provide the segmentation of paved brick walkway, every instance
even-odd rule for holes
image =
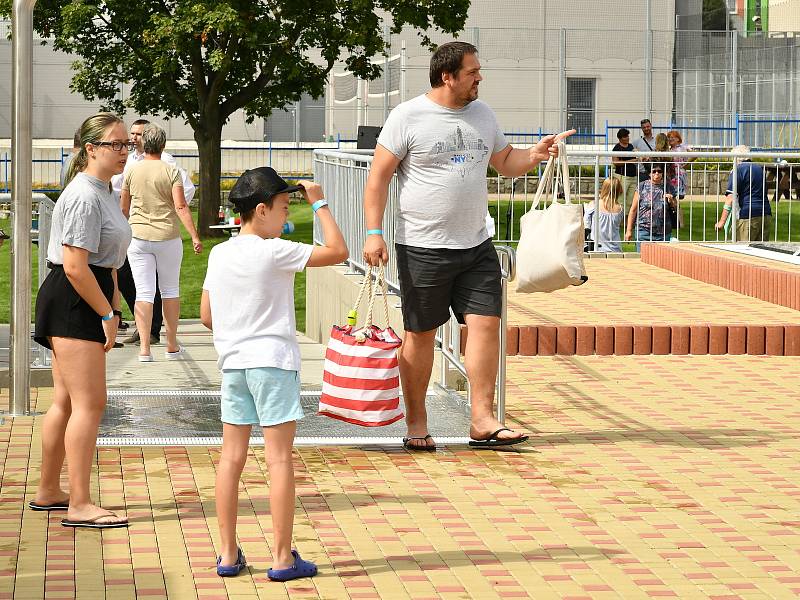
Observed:
[[[241,491],[240,537],[252,569],[237,579],[219,580],[213,570],[217,538],[212,484],[219,448],[109,448],[99,450],[95,494],[105,506],[127,510],[133,524],[129,530],[73,531],[60,527],[59,516],[22,510],[36,489],[41,421],[30,417],[6,421],[0,428],[0,598],[177,598],[538,598],[790,598],[800,596],[800,395],[798,358],[737,356],[585,357],[516,357],[509,359],[509,420],[535,433],[531,444],[516,451],[481,452],[462,447],[443,448],[435,454],[352,448],[300,448],[296,453],[298,492],[296,542],[303,555],[319,563],[320,576],[288,585],[267,582],[264,571],[270,565],[268,491],[262,451],[253,447]],[[38,390],[37,408],[47,408],[52,391]]]
[[[634,324],[641,325],[662,322],[686,325],[708,323],[726,324],[732,322],[764,325],[769,324],[800,323],[800,311],[756,299],[709,284],[687,278],[667,270],[643,263],[638,259],[627,258],[623,259],[593,259],[585,261],[589,282],[585,285],[545,294],[517,294],[513,282],[509,291],[509,325],[568,324],[590,323],[597,325]]]
[[[294,456],[298,482],[295,540],[304,556],[319,563],[320,576],[287,585],[267,582],[265,571],[271,562],[267,472],[261,449],[253,447],[241,489],[239,535],[251,569],[238,578],[222,580],[213,571],[218,540],[214,503],[214,474],[220,451],[216,447],[100,448],[92,490],[105,507],[127,511],[133,525],[128,530],[74,531],[60,527],[61,514],[41,514],[22,509],[34,495],[38,478],[41,419],[29,417],[5,421],[0,427],[0,599],[73,598],[124,600],[129,598],[212,599],[220,598],[429,599],[556,598],[565,600],[619,598],[707,598],[722,600],[800,597],[800,358],[787,356],[593,356],[517,356],[509,358],[508,422],[532,433],[531,443],[506,452],[476,451],[464,446],[443,447],[434,454],[372,448],[298,448]],[[629,259],[587,261],[591,285],[547,295],[510,295],[511,324],[643,324],[666,320],[687,324],[716,322],[732,313],[741,324],[800,323],[799,312],[750,298]],[[180,382],[213,381],[216,368],[200,329],[186,325],[192,364],[183,364]],[[112,382],[131,382],[141,378],[130,348],[112,356]],[[35,407],[45,411],[52,398],[52,389],[33,390]]]

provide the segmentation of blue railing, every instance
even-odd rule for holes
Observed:
[[[673,129],[682,132],[707,132],[706,139],[708,143],[702,144],[697,139],[693,140],[693,146],[707,146],[730,147],[741,144],[745,144],[755,151],[757,149],[766,151],[776,149],[783,151],[794,151],[800,144],[800,119],[773,119],[752,117],[745,115],[737,114],[732,125],[725,126],[701,125],[690,125],[683,122],[672,122],[666,125],[653,125],[653,130],[666,132]],[[640,130],[640,124],[627,124],[619,125],[606,122],[605,129],[605,144],[607,148],[616,143],[616,131],[623,127],[629,129],[635,136]],[[790,126],[790,132],[776,135],[776,126]],[[711,134],[718,133],[717,143],[710,143]],[[792,143],[788,143],[776,138],[785,137],[790,136]],[[765,138],[769,138],[769,144],[764,144]],[[697,134],[696,138],[702,137]]]
[[[702,133],[719,135],[719,144],[704,144],[710,146],[730,147],[745,142],[755,151],[768,151],[778,149],[782,151],[800,151],[800,119],[763,119],[737,114],[733,125],[723,126],[705,126],[674,123],[653,126],[654,131],[666,131],[675,129],[681,132],[696,132],[698,137]],[[639,124],[616,124],[606,121],[604,132],[579,131],[568,140],[573,144],[600,145],[610,148],[616,141],[616,131],[623,127],[629,129],[635,137],[640,130]],[[253,151],[264,152],[261,165],[253,164],[247,167],[266,165],[279,168],[274,159],[277,152],[298,154],[298,158],[305,155],[310,156],[317,147],[281,147],[268,142],[267,146],[222,146],[222,152]],[[514,131],[504,133],[510,143],[533,143],[542,137],[554,133],[540,127],[527,131]],[[10,192],[10,153],[6,152],[0,156],[2,167],[2,179],[0,191]],[[34,159],[33,164],[58,165],[59,172],[64,162],[70,155],[69,148],[61,148],[60,159]],[[790,131],[779,136],[784,140],[787,134],[795,144],[781,145],[776,143],[775,129],[789,126]],[[46,168],[37,170],[34,165],[34,181],[52,183],[52,172],[42,175]],[[311,174],[304,174],[295,169],[284,169],[284,174],[293,179],[311,178]],[[177,160],[186,159],[195,160],[199,158],[196,152],[172,153]],[[341,149],[342,145],[357,142],[337,135],[335,149]],[[34,192],[59,192],[58,187],[37,187]],[[239,175],[221,175],[222,180],[236,179]],[[692,146],[702,146],[696,140],[692,140]],[[768,128],[770,135],[758,128]],[[769,138],[770,144],[764,144],[765,138]],[[323,149],[334,149],[326,145]]]

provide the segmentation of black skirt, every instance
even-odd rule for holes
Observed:
[[[67,277],[62,265],[48,263],[50,271],[38,292],[35,309],[35,329],[34,340],[43,346],[51,348],[48,337],[61,337],[88,340],[104,344],[106,339],[102,324],[102,318],[76,291]],[[103,293],[111,304],[114,288],[112,269],[89,265]]]

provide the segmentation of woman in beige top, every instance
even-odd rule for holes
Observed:
[[[128,250],[128,257],[136,287],[135,318],[138,332],[149,332],[151,326],[157,274],[159,287],[163,301],[163,314],[167,332],[167,347],[164,357],[169,360],[181,359],[184,349],[177,343],[177,325],[180,313],[179,280],[183,249],[180,234],[179,221],[191,235],[195,254],[202,252],[202,246],[184,195],[181,175],[178,169],[160,160],[166,141],[165,130],[154,124],[147,124],[142,133],[145,158],[132,167],[125,176],[121,196],[121,208],[129,220],[134,237]],[[139,362],[153,362],[149,335],[140,335]]]

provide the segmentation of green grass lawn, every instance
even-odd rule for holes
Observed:
[[[188,235],[183,231],[184,252],[181,273],[181,318],[199,318],[199,307],[203,281],[205,277],[208,255],[214,245],[224,242],[228,237],[203,239],[204,249],[202,255],[195,255]],[[10,275],[11,260],[10,253],[10,245],[7,240],[0,250],[0,323],[9,323],[11,286]],[[290,220],[295,224],[295,231],[284,238],[299,242],[312,243],[313,214],[309,205],[296,203],[290,206]],[[295,310],[298,330],[305,331],[305,271],[295,275]],[[38,288],[37,270],[38,260],[38,246],[32,246],[33,264],[32,311],[35,303],[35,295]],[[0,220],[0,227],[8,233],[12,232],[10,220]],[[122,306],[125,320],[133,319],[124,300]]]
[[[724,233],[715,229],[714,225],[718,219],[722,204],[721,200],[719,203],[683,200],[681,204],[686,225],[678,231],[673,231],[672,235],[683,241],[705,241],[709,242],[724,241]],[[769,235],[770,240],[800,242],[800,201],[794,200],[790,202],[783,200],[777,204],[771,203],[773,215],[773,228]],[[510,239],[506,222],[509,200],[500,200],[499,205],[499,239]],[[519,238],[519,220],[525,210],[523,201],[516,200],[514,206],[511,230],[514,240]],[[634,251],[636,246],[632,243],[623,243],[623,251]],[[497,217],[497,202],[491,202],[490,211],[493,217]],[[624,235],[624,225],[620,235]],[[775,228],[777,224],[777,239]]]

